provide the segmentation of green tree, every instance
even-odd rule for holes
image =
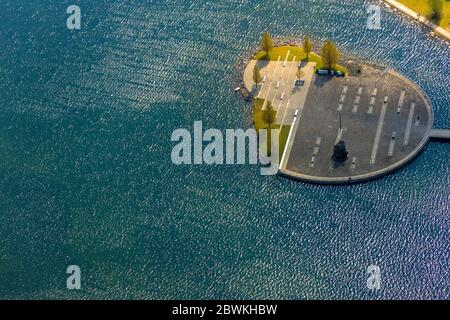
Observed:
[[[258,85],[262,80],[262,75],[261,77],[260,69],[256,63],[255,66],[253,70],[253,80],[256,84],[257,87]]]
[[[329,70],[330,71],[335,68],[335,67],[339,60],[340,55],[335,45],[332,41],[328,40],[324,43],[324,44],[322,48],[321,56],[323,66]]]
[[[443,0],[428,0],[428,4],[431,12],[430,15],[431,20],[435,21],[435,22],[439,23],[442,17],[443,11],[443,7],[444,3]]]
[[[271,157],[271,142],[272,144],[271,137],[271,126],[275,123],[276,119],[276,112],[273,108],[272,103],[269,101],[267,104],[267,108],[265,111],[264,115],[264,119],[267,125],[268,125],[267,140],[267,156]]]
[[[307,54],[307,60],[309,60],[309,55],[312,50],[312,42],[310,36],[307,35],[304,39],[303,45],[303,49],[306,54]]]
[[[264,32],[263,34],[261,46],[262,48],[262,50],[266,52],[267,56],[269,56],[270,52],[273,47],[273,40],[269,33],[268,32]]]
[[[273,108],[271,101],[267,102],[267,108],[265,111],[264,115],[264,119],[269,129],[269,136],[270,134],[271,125],[273,125],[276,119],[276,112]]]

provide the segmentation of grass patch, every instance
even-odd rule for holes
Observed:
[[[429,17],[431,13],[429,8],[428,1],[429,0],[399,0],[399,2],[418,13],[420,13],[422,16]],[[440,26],[445,29],[448,30],[449,25],[450,21],[450,2],[444,0],[443,3],[444,3],[443,8],[443,13],[441,19],[439,23]]]
[[[262,110],[262,107],[264,103],[264,99],[263,99],[258,98],[254,100],[253,109],[253,118],[254,126],[256,130],[264,129],[268,129],[269,125],[266,120],[267,118],[267,114],[268,110]],[[272,110],[272,114],[275,118],[276,116],[276,111]],[[270,128],[275,128],[276,124],[271,124]]]
[[[264,99],[258,98],[254,100],[253,107],[253,120],[254,126],[258,134],[260,129],[269,129],[269,124],[268,124],[266,120],[267,118],[267,114],[268,110],[261,110],[264,103]],[[285,125],[281,129],[279,136],[279,152],[280,160],[286,144],[290,129],[290,124],[289,126]],[[268,131],[268,136],[267,147],[268,155],[270,155],[271,145],[271,136]],[[271,124],[270,129],[280,129],[280,124]],[[272,114],[275,119],[276,116],[276,111],[272,110]]]
[[[273,47],[269,55],[264,51],[260,51],[255,54],[254,59],[257,60],[266,60],[277,61],[279,56],[281,57],[280,60],[284,62],[289,51],[289,57],[291,62],[295,55],[295,61],[300,62],[300,61],[311,62],[316,62],[316,69],[322,69],[323,67],[322,61],[320,56],[313,52],[309,53],[309,57],[307,60],[306,54],[302,48],[297,46],[281,46],[277,47]],[[344,74],[348,74],[348,70],[343,66],[337,65],[335,70],[343,72]]]
[[[279,137],[279,149],[280,161],[283,154],[287,141],[288,137],[291,127],[291,125],[284,125],[281,129]]]
[[[264,51],[259,51],[259,52],[255,54],[255,59],[258,60],[265,60],[278,61],[278,56],[282,57],[279,59],[283,61],[287,58],[286,57],[289,50],[290,52],[289,56],[291,57],[296,56],[296,61],[301,61],[306,58],[306,53],[304,53],[303,48],[295,46],[280,46],[278,47],[273,47],[269,55]]]

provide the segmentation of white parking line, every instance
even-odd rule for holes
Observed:
[[[309,166],[311,168],[313,168],[315,164],[315,158],[317,157],[313,156],[312,156]]]
[[[280,100],[278,106],[276,110],[278,112],[281,108],[282,102],[284,102]]]
[[[375,139],[370,160],[370,164],[372,165],[375,163],[380,139],[383,125],[387,108],[387,103],[383,103],[381,112],[375,137]],[[387,98],[388,97],[384,98],[387,99]]]
[[[412,103],[410,109],[407,125],[405,133],[404,142],[403,144],[406,146],[409,144],[409,140],[411,131],[412,124],[415,108],[415,103]]]
[[[339,143],[342,139],[343,131],[343,129],[339,129],[338,133],[336,138],[335,145]]]
[[[288,52],[284,62],[283,67],[286,67],[286,65],[290,52],[289,50]]]
[[[402,91],[400,96],[397,110],[397,114],[399,114],[403,105],[405,97],[405,93],[407,92],[403,91]]]
[[[316,138],[316,141],[315,143],[318,147],[321,143],[321,139],[322,140],[320,136]]]
[[[395,141],[396,136],[396,132],[394,131],[392,134],[392,135],[389,147],[388,156],[391,157],[393,156],[395,144],[396,140]]]
[[[276,72],[278,67],[279,61],[280,63],[281,56],[279,56],[274,70],[273,77],[271,78],[275,78]]]
[[[316,156],[318,155],[316,154],[318,154],[321,142],[321,137],[316,137],[316,139],[313,151],[313,155]]]
[[[289,70],[288,74],[287,79],[289,79],[291,75],[293,67],[293,66],[297,65],[295,63],[296,56],[294,56],[292,62],[292,64]],[[284,89],[282,94],[281,96],[282,98],[280,99],[283,99],[286,91],[286,89]]]
[[[281,123],[281,126],[283,126],[285,122],[285,119],[288,108],[289,108],[290,100],[288,100],[286,104],[286,105],[283,116]],[[280,103],[280,108],[281,106],[281,101]],[[281,129],[280,127],[280,131],[281,133]]]
[[[264,85],[266,83],[263,83],[262,86],[261,86],[259,91],[258,92],[257,98],[259,99],[262,91],[263,91]]]
[[[351,167],[352,170],[355,170],[357,161],[357,158],[355,157],[353,157]]]
[[[282,68],[281,73],[279,79],[277,88],[278,88],[280,83],[283,78],[286,64],[287,61],[285,59],[285,62],[283,64],[283,70]],[[289,51],[288,54],[289,56]]]
[[[270,92],[270,84],[268,89],[263,103],[262,110],[265,110],[267,105],[268,99]]]
[[[293,132],[297,130],[298,127],[297,112],[296,110],[289,132],[287,139],[285,148],[282,155],[279,167],[279,169],[287,167],[286,166],[286,159],[289,159],[290,154],[293,142],[291,137],[292,137]],[[281,132],[281,127],[280,130]]]
[[[319,150],[319,147],[317,146],[315,146],[313,152],[314,155],[317,155]]]
[[[274,80],[271,80],[269,84],[269,88],[268,89],[263,103],[262,110],[266,110],[265,109],[267,105],[268,99],[270,93],[271,85],[273,81]],[[278,67],[281,57],[282,56],[279,56],[276,64],[272,79],[274,78],[275,78],[276,71]]]
[[[376,100],[375,96],[373,96],[370,98],[369,107],[369,108],[367,112],[368,114],[372,114],[373,112],[374,107],[375,103],[375,98]],[[376,90],[375,88],[374,92]]]
[[[283,115],[282,122],[281,120],[281,125],[283,125],[285,123],[285,119],[290,102],[290,100],[288,100],[288,101],[285,108]],[[296,65],[295,62],[296,56],[294,56],[292,62],[293,62],[289,71],[288,78],[286,79],[289,79],[292,72],[293,67]],[[284,97],[285,90],[282,95],[283,95],[283,99]],[[287,97],[290,98],[290,96]]]
[[[357,111],[359,106],[360,105],[356,104],[353,106],[352,113],[357,113]]]
[[[260,98],[260,96],[263,91],[263,89],[267,81],[268,80],[269,80],[270,67],[271,65],[270,60],[269,63],[267,67],[266,74],[265,74],[263,79],[263,83],[258,93],[257,98]],[[269,81],[269,91],[270,89],[270,85],[271,81]],[[279,61],[280,57],[279,55],[278,61],[277,64]]]

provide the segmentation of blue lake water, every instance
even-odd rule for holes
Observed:
[[[383,8],[381,31],[366,29],[367,7],[373,1],[226,0],[76,1],[82,11],[82,30],[70,31],[66,29],[66,9],[72,1],[1,0],[0,13],[0,298],[193,299],[205,298],[226,299],[260,298],[281,299],[376,299],[449,298],[449,248],[450,144],[430,143],[414,162],[392,175],[365,184],[337,187],[315,186],[278,177],[261,177],[256,166],[174,166],[171,161],[171,132],[177,128],[192,128],[194,120],[202,120],[204,126],[218,129],[251,127],[251,109],[232,89],[236,86],[240,59],[259,43],[260,34],[267,29],[275,36],[301,37],[308,33],[318,40],[333,39],[341,50],[393,68],[416,81],[431,98],[437,127],[450,127],[450,49],[443,41],[430,38],[421,27]],[[66,290],[66,268],[73,263],[82,269],[82,291]],[[366,287],[368,265],[379,265],[382,278],[381,290],[374,292]]]

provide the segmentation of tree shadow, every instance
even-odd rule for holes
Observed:
[[[262,69],[268,66],[270,62],[270,60],[257,60],[256,64],[257,64],[260,69]]]
[[[308,60],[306,57],[302,59],[300,63],[300,68],[304,68],[307,64],[309,62],[309,58]]]
[[[438,26],[440,25],[442,18],[442,14],[432,13],[428,15],[427,18],[429,20]]]
[[[333,160],[332,158],[331,161],[333,169],[336,169],[341,168],[346,166],[346,161],[341,162]]]
[[[313,84],[317,87],[322,87],[327,84],[327,82],[331,81],[334,77],[335,76],[327,75],[317,75],[317,73],[314,77],[314,81]]]

